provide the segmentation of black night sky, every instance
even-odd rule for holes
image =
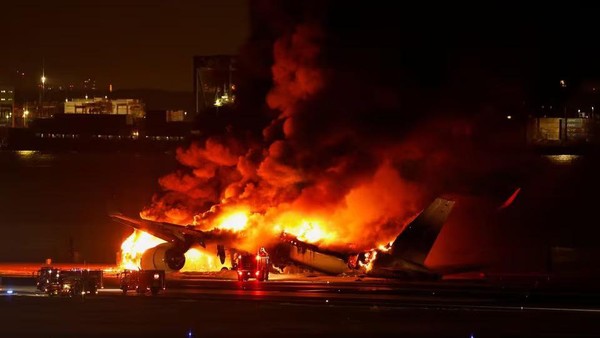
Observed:
[[[2,52],[0,56],[0,82],[12,82],[17,70],[24,72],[28,82],[32,78],[39,82],[43,59],[49,85],[80,84],[84,79],[91,78],[96,80],[97,86],[103,88],[111,82],[116,89],[146,88],[191,91],[192,83],[191,79],[192,59],[193,55],[236,54],[248,33],[248,4],[245,0],[167,1],[82,1],[70,0],[42,1],[6,1],[2,5]]]
[[[592,8],[580,8],[576,5],[554,6],[523,5],[516,2],[494,2],[482,4],[423,5],[329,1],[300,2],[283,1],[281,7],[290,7],[291,17],[279,17],[273,9],[270,26],[283,26],[285,21],[294,20],[293,16],[306,17],[308,12],[319,21],[328,23],[344,44],[356,53],[356,59],[364,57],[364,63],[372,61],[375,55],[394,60],[393,67],[401,71],[404,78],[410,78],[425,86],[452,88],[463,87],[467,90],[479,86],[479,80],[500,76],[521,86],[530,94],[538,95],[559,79],[566,78],[575,83],[600,75],[595,37],[597,30]],[[44,1],[30,0],[3,3],[2,7],[3,51],[0,55],[0,82],[13,82],[17,69],[28,77],[38,80],[43,58],[50,85],[76,83],[92,77],[102,87],[109,83],[120,89],[151,88],[174,90],[191,90],[190,70],[192,55],[237,54],[250,33],[249,6],[260,9],[261,1],[228,0],[224,1],[97,1],[83,2],[71,0]],[[268,20],[262,16],[258,21]]]

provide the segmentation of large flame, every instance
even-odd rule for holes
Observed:
[[[139,230],[135,229],[133,233],[121,244],[121,251],[119,267],[123,269],[139,270],[141,258],[144,252],[149,249],[165,242],[166,241]]]
[[[118,262],[119,268],[136,270],[140,268],[141,259],[145,251],[158,245],[167,242],[141,230],[135,229],[133,233],[125,239],[121,246],[120,262]],[[182,269],[181,272],[200,271],[218,271],[224,266],[214,254],[210,254],[205,250],[201,248],[191,248],[185,253],[186,261],[185,265]],[[225,214],[217,219],[218,224],[215,228],[237,232],[242,231],[247,225],[249,216],[247,212],[241,210]]]
[[[334,241],[336,237],[335,233],[325,230],[321,222],[314,220],[301,220],[297,222],[287,223],[283,225],[278,224],[273,227],[274,233],[279,233],[283,232],[293,235],[303,242],[312,243],[328,243]]]
[[[243,240],[250,232],[247,228],[251,218],[256,224],[252,230],[259,228],[267,228],[266,232],[272,238],[262,238],[265,243],[283,232],[296,236],[299,240],[310,243],[329,243],[335,241],[336,237],[335,232],[327,231],[324,222],[314,219],[309,220],[296,213],[288,213],[280,215],[274,225],[269,224],[259,213],[252,214],[246,209],[238,209],[225,213],[215,219],[215,226],[210,229],[216,229],[227,230],[239,234],[241,247],[253,252],[264,243],[256,243],[244,246]],[[121,245],[121,260],[118,266],[123,269],[139,269],[142,255],[147,250],[166,241],[139,230],[135,230]],[[200,271],[216,271],[228,266],[230,262],[221,264],[217,256],[210,251],[202,248],[192,248],[185,253],[186,263],[181,272]],[[257,236],[250,236],[251,240]]]
[[[202,248],[190,248],[185,254],[186,259],[186,263],[181,270],[183,272],[190,272],[213,271],[218,271],[225,266],[227,266],[228,260],[225,264],[221,264],[221,263],[216,255],[210,253],[206,250]]]
[[[220,218],[218,228],[221,229],[235,231],[241,231],[247,226],[248,222],[248,214],[243,211],[239,211],[229,214],[225,215]]]
[[[143,231],[137,229],[121,244],[121,250],[120,261],[118,265],[120,269],[140,270],[141,266],[141,260],[143,253],[147,250],[165,242],[165,241]],[[181,270],[182,272],[201,271],[218,271],[224,266],[214,254],[210,254],[205,250],[201,248],[191,248],[185,254],[186,262],[184,266]],[[226,264],[230,263],[226,260]]]

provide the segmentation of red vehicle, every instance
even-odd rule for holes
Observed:
[[[247,281],[251,278],[255,278],[259,281],[265,281],[269,279],[270,260],[269,256],[265,249],[262,247],[257,255],[252,255],[247,253],[238,255],[236,261],[238,281]]]
[[[124,294],[126,294],[128,290],[134,290],[139,294],[144,294],[149,291],[154,295],[156,295],[162,290],[166,290],[165,275],[165,270],[125,270],[119,274],[120,280],[120,287]]]

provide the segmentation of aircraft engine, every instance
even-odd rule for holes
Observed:
[[[184,265],[186,260],[183,252],[176,249],[171,243],[163,243],[145,251],[141,259],[140,265],[142,270],[164,270],[167,272],[179,271]]]

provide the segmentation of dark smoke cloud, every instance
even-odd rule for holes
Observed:
[[[238,105],[225,120],[227,127],[177,152],[177,158],[186,168],[160,179],[164,191],[142,215],[146,217],[180,223],[199,223],[209,229],[221,213],[243,206],[258,214],[249,232],[265,237],[266,228],[295,212],[329,221],[328,227],[336,233],[338,242],[360,242],[358,246],[369,247],[393,238],[407,220],[435,196],[444,193],[463,194],[509,192],[512,176],[501,177],[499,186],[488,183],[500,173],[513,172],[516,162],[509,158],[519,148],[508,142],[498,142],[512,139],[511,129],[503,129],[504,109],[516,108],[521,89],[510,81],[488,82],[488,62],[497,62],[492,58],[482,60],[479,65],[456,62],[456,50],[447,46],[443,40],[450,33],[435,33],[413,19],[402,21],[408,14],[387,12],[380,7],[368,8],[351,3],[304,1],[277,2],[262,0],[253,5],[253,33],[241,56],[242,79]],[[514,93],[513,100],[491,94],[498,86]]]

